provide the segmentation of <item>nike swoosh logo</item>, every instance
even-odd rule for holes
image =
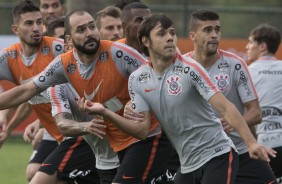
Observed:
[[[150,92],[156,90],[158,88],[154,88],[150,89],[146,89],[143,91],[147,93],[148,92]]]
[[[42,163],[41,166],[43,166],[44,167],[45,166],[49,166],[53,164],[48,164]]]
[[[86,100],[90,100],[89,101],[93,99],[97,93],[101,84],[103,81],[102,79],[96,88],[90,95],[86,94],[85,90],[84,93],[84,95]]]
[[[30,79],[31,81],[33,77],[30,78],[25,80],[22,79],[22,76],[20,76],[19,82],[20,84],[24,84],[30,81]]]
[[[128,176],[123,175],[122,178],[125,179],[134,179],[136,177]]]

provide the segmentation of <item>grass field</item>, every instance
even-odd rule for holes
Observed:
[[[0,184],[24,184],[28,183],[25,176],[25,171],[29,157],[30,157],[32,150],[31,146],[23,141],[23,140],[22,136],[16,136],[9,138],[7,142],[5,142],[5,143],[0,150]]]

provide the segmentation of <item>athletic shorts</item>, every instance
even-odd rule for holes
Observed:
[[[271,168],[268,164],[267,162],[259,160],[251,159],[248,152],[243,154],[239,155],[239,168],[238,173],[236,177],[235,183],[238,184],[269,184],[267,183],[275,184],[275,177],[273,172]]]
[[[78,183],[85,183],[94,184],[99,183],[99,177],[97,171],[95,167],[95,158],[94,154],[92,150],[85,140],[81,137],[72,138],[66,139],[46,158],[39,169],[39,171],[43,172],[52,176],[57,170],[58,178],[64,180],[74,180]]]
[[[174,181],[175,184],[228,184],[226,183],[234,184],[239,165],[238,155],[233,149],[229,152],[213,158],[198,169],[192,172],[183,174],[178,170],[175,176]]]
[[[100,180],[100,184],[111,184],[116,174],[117,170],[117,168],[113,169],[111,169],[105,170],[97,169],[98,175],[99,173]]]
[[[277,148],[273,148],[277,153],[275,158],[270,157],[271,161],[270,160],[270,165],[273,170],[274,173],[277,178],[282,178],[282,147],[275,147]]]
[[[39,145],[37,149],[38,150],[34,150],[31,157],[30,158],[29,163],[35,163],[42,164],[43,162],[53,150],[55,150],[58,145],[57,141],[43,140],[39,143]]]
[[[158,134],[160,135],[153,136],[141,141],[139,141],[131,145],[124,150],[117,152],[120,160],[120,165],[117,170],[117,174],[113,181],[114,183],[131,184],[147,183],[161,175],[165,170],[168,162],[173,152],[173,148],[171,144],[167,138],[164,134]]]

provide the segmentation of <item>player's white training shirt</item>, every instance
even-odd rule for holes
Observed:
[[[48,96],[52,105],[52,115],[54,116],[60,113],[70,113],[76,121],[81,122],[90,121],[96,117],[93,115],[88,115],[78,109],[77,102],[77,97],[79,96],[72,86],[67,83],[65,84],[57,85],[51,88],[48,88],[47,91]],[[105,136],[102,140],[96,136],[91,134],[88,134],[83,137],[88,143],[92,149],[95,155],[96,159],[96,168],[104,170],[117,168],[119,165],[119,160],[116,153],[114,152],[109,143],[107,138]]]
[[[131,74],[129,81],[129,91],[133,103],[133,107],[139,112],[152,110],[166,134],[175,148],[180,158],[181,168],[181,173],[186,173],[191,172],[197,169],[213,158],[223,154],[229,152],[231,147],[235,147],[230,139],[223,130],[220,121],[215,116],[211,106],[207,101],[218,91],[203,67],[194,60],[178,55],[175,60],[167,70],[161,75],[156,74],[151,67],[150,63],[141,67]]]
[[[282,80],[282,61],[278,60],[274,57],[267,56],[269,57],[262,57],[260,58],[249,66],[249,70],[251,75],[258,94],[260,104],[262,111],[262,123],[257,126],[258,142],[273,148],[282,146]]]

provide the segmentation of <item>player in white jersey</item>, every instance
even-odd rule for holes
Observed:
[[[80,112],[77,105],[77,100],[78,94],[72,86],[69,83],[65,84],[57,85],[47,90],[48,94],[48,99],[49,97],[52,107],[52,114],[58,124],[62,124],[62,121],[68,121],[68,123],[73,123],[92,122],[90,121],[96,117],[94,116],[88,115],[83,112]],[[87,134],[83,137],[88,143],[92,149],[95,155],[96,159],[96,165],[97,171],[99,175],[100,180],[100,184],[111,184],[114,177],[116,173],[117,168],[119,165],[119,160],[117,154],[112,150],[106,137],[104,135],[102,140],[95,135],[91,134]],[[67,134],[74,135],[69,133],[75,131],[70,128],[60,129],[65,136]],[[59,113],[63,113],[65,117],[67,116],[71,118],[68,120],[62,120]],[[107,104],[113,103],[115,102],[107,102]]]
[[[268,155],[276,156],[274,151],[261,145],[257,144],[255,140],[242,117],[234,105],[227,100],[217,89],[203,67],[195,61],[189,58],[186,59],[176,52],[176,45],[177,39],[174,27],[172,21],[164,15],[163,14],[153,15],[143,21],[138,32],[138,38],[144,53],[150,57],[150,62],[142,66],[130,75],[129,84],[129,90],[135,111],[144,113],[145,119],[139,122],[126,119],[110,111],[100,104],[91,102],[83,99],[79,99],[79,104],[80,108],[93,113],[98,113],[109,119],[121,129],[140,139],[144,139],[147,135],[151,123],[150,114],[150,110],[155,114],[160,124],[175,148],[180,158],[181,168],[177,173],[175,177],[175,183],[210,183],[218,184],[229,183],[234,183],[236,173],[238,166],[238,156],[234,149],[235,147],[230,139],[223,130],[219,119],[215,117],[211,105],[222,114],[224,119],[234,127],[240,134],[248,146],[251,157],[258,159],[269,160]]]
[[[236,106],[246,122],[248,126],[253,126],[261,122],[261,113],[255,88],[254,87],[249,73],[245,61],[236,55],[226,51],[218,49],[221,33],[221,29],[219,16],[216,12],[208,10],[198,10],[192,13],[190,23],[190,31],[189,35],[194,44],[194,51],[185,54],[185,56],[192,58],[201,64],[207,71],[211,77],[213,82],[222,94],[231,102]],[[267,183],[274,180],[274,175],[269,165],[265,162],[252,159],[249,157],[247,145],[243,141],[238,132],[233,130],[221,117],[220,113],[215,110],[216,116],[221,118],[221,122],[227,133],[234,143],[239,153],[239,170],[236,179],[236,183],[244,184],[257,183]],[[255,170],[251,168],[257,168]]]
[[[262,111],[262,123],[258,125],[256,130],[258,142],[272,148],[278,152],[276,158],[271,158],[270,165],[273,170],[275,175],[282,184],[282,94],[282,85],[281,81],[282,73],[282,61],[279,60],[274,56],[279,47],[281,40],[280,30],[272,26],[266,24],[262,24],[254,28],[250,33],[247,46],[246,45],[248,60],[250,63],[249,70],[258,94],[260,104]]]

